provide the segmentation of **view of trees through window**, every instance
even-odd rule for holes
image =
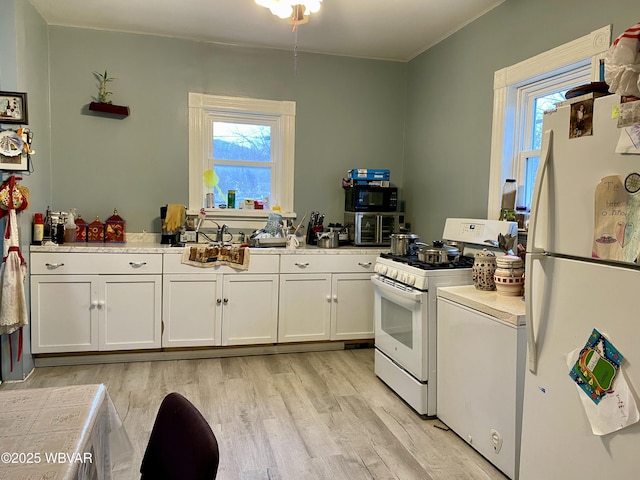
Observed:
[[[272,159],[271,126],[267,125],[213,121],[212,150],[209,161],[211,169],[214,173],[213,178],[205,178],[205,192],[214,194],[214,202],[216,206],[227,203],[227,194],[230,189],[235,191],[235,204],[232,208],[237,208],[247,199],[263,201],[271,196],[273,163]]]
[[[544,112],[554,109],[556,104],[565,100],[565,94],[569,89],[565,88],[559,91],[544,94],[533,99],[533,103],[531,129],[530,135],[527,136],[530,144],[525,147],[529,152],[526,156],[524,166],[525,170],[523,190],[523,199],[517,202],[521,205],[526,206],[530,206],[537,172],[540,158],[540,152],[542,141],[542,133]]]

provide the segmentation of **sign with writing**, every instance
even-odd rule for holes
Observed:
[[[633,262],[637,259],[640,252],[640,196],[635,189],[625,188],[625,179],[617,175],[612,175],[601,179],[595,190],[595,203],[594,234],[592,256],[596,258],[629,262]]]

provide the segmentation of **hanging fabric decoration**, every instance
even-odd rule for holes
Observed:
[[[604,62],[605,66],[604,79],[609,86],[609,91],[624,96],[631,96],[640,98],[640,22],[629,28],[615,40],[610,48],[605,55]]]
[[[28,324],[28,316],[25,292],[25,283],[27,271],[26,263],[20,251],[17,215],[16,211],[24,210],[28,205],[28,189],[16,185],[16,178],[12,176],[0,186],[0,217],[8,213],[3,244],[3,257],[0,269],[0,334],[11,335],[18,330],[18,350],[16,360],[20,361],[22,353],[23,339],[23,333],[22,328]],[[13,371],[13,356],[11,338],[9,342],[10,354],[10,367]]]

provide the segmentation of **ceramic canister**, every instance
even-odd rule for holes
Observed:
[[[506,255],[496,260],[497,266],[494,276],[495,283],[498,293],[505,295],[520,296],[522,293],[524,282],[524,272],[522,258],[512,255]]]
[[[494,253],[484,248],[483,251],[475,254],[473,267],[472,268],[472,280],[473,278],[475,288],[480,290],[491,291],[496,289],[494,278],[494,276],[496,269],[496,257]]]

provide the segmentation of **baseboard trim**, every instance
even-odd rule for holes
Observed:
[[[287,353],[297,353],[339,350],[345,349],[345,342],[322,342],[320,343],[302,343],[236,347],[221,347],[205,349],[170,349],[154,351],[121,352],[105,353],[98,353],[66,355],[57,355],[35,356],[34,361],[36,367],[63,366],[116,363],[142,362],[155,361],[201,359],[240,356],[265,355]]]

